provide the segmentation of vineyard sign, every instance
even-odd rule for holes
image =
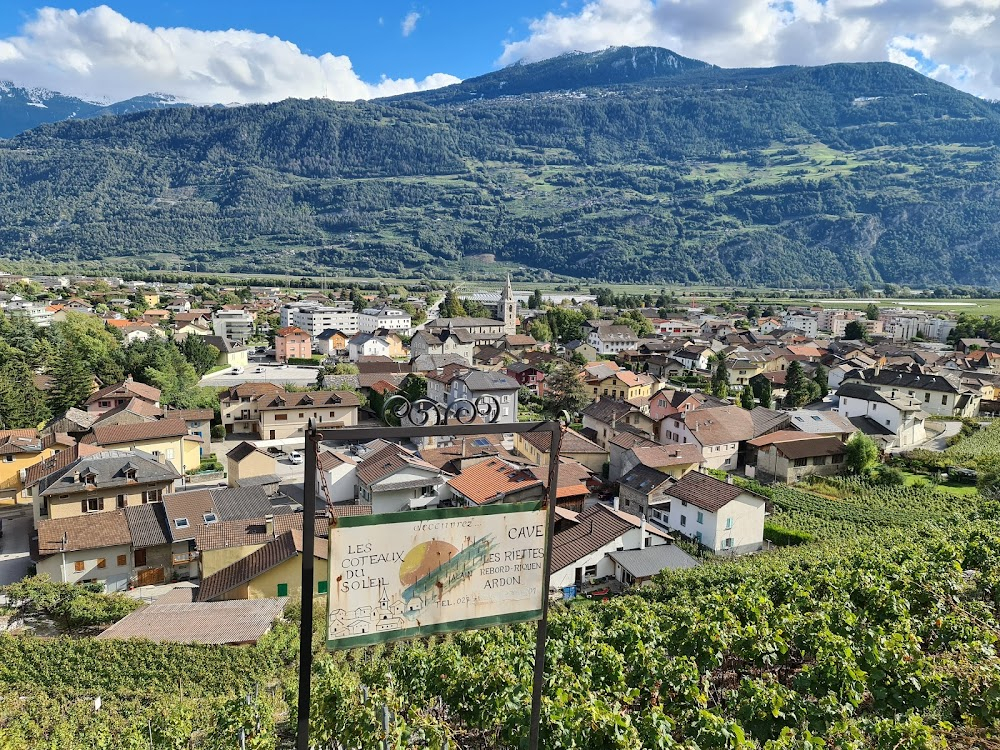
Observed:
[[[547,519],[542,501],[463,508],[447,508],[332,519],[329,532],[328,647],[349,648],[404,638],[540,619],[548,589],[544,574]]]

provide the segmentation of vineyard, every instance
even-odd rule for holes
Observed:
[[[820,491],[835,490],[835,497],[782,485],[764,486],[754,482],[744,483],[750,489],[769,498],[774,503],[774,511],[769,521],[779,526],[805,532],[821,540],[849,539],[883,534],[928,523],[954,523],[976,512],[981,499],[976,496],[961,497],[928,487],[878,485],[864,479],[852,478],[826,478],[819,487]]]
[[[974,468],[996,461],[1000,456],[1000,421],[993,421],[988,425],[975,431],[970,435],[963,437],[954,445],[945,450],[944,455],[951,464]]]

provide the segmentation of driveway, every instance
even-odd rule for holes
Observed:
[[[28,505],[19,509],[6,511],[2,514],[3,536],[0,540],[0,586],[18,581],[26,576],[31,561],[29,555],[29,539],[32,529],[31,509]]]

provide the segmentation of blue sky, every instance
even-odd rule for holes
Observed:
[[[325,97],[343,100],[378,97],[443,86],[519,60],[532,61],[575,50],[592,51],[615,45],[654,45],[722,66],[739,67],[889,60],[977,95],[1000,99],[1000,0],[390,0],[370,4],[337,0],[105,0],[106,5],[60,0],[44,5],[23,0],[4,0],[0,5],[0,78],[93,99],[118,100],[157,90],[194,103],[275,101],[290,97]]]
[[[204,30],[247,29],[289,40],[314,57],[326,52],[349,56],[362,79],[373,81],[385,74],[391,78],[410,77],[422,78],[438,71],[465,78],[493,70],[504,49],[503,42],[509,35],[524,36],[528,20],[559,8],[564,3],[533,0],[484,0],[408,2],[393,0],[372,3],[337,0],[248,0],[239,3],[226,0],[108,0],[108,5],[129,19],[151,26],[180,26]],[[0,39],[14,35],[42,4],[12,0],[4,0],[0,14]],[[420,14],[413,32],[404,38],[400,25],[410,13]],[[83,10],[94,4],[67,2],[44,2],[48,7]]]

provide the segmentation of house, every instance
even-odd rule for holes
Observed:
[[[362,309],[359,319],[359,328],[362,333],[373,333],[380,330],[408,332],[411,327],[411,316],[404,311],[386,306]]]
[[[256,398],[259,421],[255,426],[256,433],[267,440],[285,439],[304,436],[310,420],[325,427],[348,427],[357,425],[360,401],[356,393],[346,391],[309,391],[311,392],[289,393],[281,392],[262,395]]]
[[[447,484],[457,504],[472,507],[497,503],[518,502],[543,498],[545,493],[544,482],[528,470],[497,457],[484,460],[463,470],[459,475],[448,480]]]
[[[614,560],[608,556],[618,551],[639,550],[672,543],[671,536],[635,515],[598,503],[569,519],[567,524],[553,536],[551,559],[550,589],[561,589],[571,586],[579,587],[588,582],[614,577],[616,570]]]
[[[56,519],[110,511],[160,500],[169,493],[180,476],[171,464],[158,462],[153,456],[137,451],[104,450],[88,455],[83,455],[37,482],[37,491],[33,492],[34,504],[33,512],[36,525],[43,519]]]
[[[311,336],[301,329],[295,326],[289,326],[277,330],[275,337],[275,357],[277,362],[284,363],[291,359],[308,359],[312,358]]]
[[[704,460],[701,448],[696,443],[684,444],[656,445],[633,445],[624,455],[622,461],[622,472],[627,473],[634,467],[639,465],[658,470],[666,475],[676,479],[701,466]]]
[[[871,422],[888,431],[894,438],[885,441],[885,447],[901,449],[920,444],[928,439],[925,424],[928,415],[922,410],[926,403],[914,397],[903,395],[898,391],[888,391],[856,382],[845,382],[837,392],[838,403],[837,412],[867,433],[864,423]]]
[[[798,431],[789,430],[773,433],[753,439],[747,443],[753,454],[747,458],[748,474],[753,467],[753,478],[764,483],[780,482],[795,483],[811,475],[822,476],[836,475],[842,471],[846,454],[845,443],[834,436],[806,435]]]
[[[639,340],[632,328],[626,325],[600,325],[588,334],[587,343],[591,345],[599,355],[614,355],[623,351],[635,349]]]
[[[141,451],[150,455],[158,460],[162,459],[173,466],[181,476],[198,469],[201,461],[201,448],[204,439],[189,434],[187,422],[181,418],[172,418],[128,424],[95,425],[91,433],[80,442],[97,445],[106,450]]]
[[[344,332],[336,329],[327,329],[317,336],[315,342],[317,352],[327,356],[333,356],[341,354],[348,350],[348,343],[350,336]]]
[[[229,487],[237,487],[250,480],[273,477],[277,475],[277,461],[274,456],[256,447],[253,443],[242,441],[226,454],[227,482]]]
[[[540,398],[544,395],[544,391],[545,372],[536,366],[521,362],[512,362],[506,366],[505,370],[506,374],[514,379],[520,387],[528,389],[533,395]]]
[[[450,498],[451,494],[446,485],[448,477],[436,467],[426,462],[417,454],[394,443],[389,443],[370,454],[357,463],[356,472],[359,503],[370,505],[374,514],[438,507],[441,502]]]
[[[570,428],[563,428],[560,444],[559,456],[572,459],[587,467],[593,473],[602,475],[609,456],[609,451]],[[538,432],[518,433],[514,434],[514,451],[532,463],[543,467],[549,464],[551,441],[551,432]]]
[[[133,381],[131,377],[127,377],[123,382],[101,388],[90,396],[84,405],[88,413],[100,415],[135,398],[141,399],[159,408],[161,392],[155,387]]]
[[[130,532],[122,509],[108,512],[40,520],[37,524],[37,537],[32,539],[32,555],[38,574],[47,575],[54,581],[66,583],[103,583],[106,591],[123,591],[127,589],[132,566]]]
[[[669,530],[673,530],[693,539],[715,553],[739,554],[762,549],[766,499],[737,485],[730,480],[725,482],[695,470],[678,480],[649,506],[648,518]]]
[[[583,434],[602,447],[607,447],[609,439],[620,430],[624,429],[636,432],[650,439],[654,438],[655,421],[639,407],[627,402],[600,397],[599,400],[589,405],[582,411],[583,419]]]
[[[0,498],[16,500],[24,492],[26,472],[31,467],[73,447],[77,441],[65,434],[51,433],[44,435],[33,429],[0,430]]]
[[[698,409],[674,415],[661,421],[661,441],[680,444],[693,443],[701,446],[705,467],[715,469],[734,470],[738,467],[740,443],[755,437],[755,428],[749,411],[736,406],[719,406]]]
[[[598,360],[598,352],[596,348],[587,342],[578,340],[573,340],[565,345],[565,350],[571,357],[577,354],[587,362],[593,362]]]
[[[282,598],[301,595],[303,538],[301,530],[291,529],[269,540],[264,546],[203,579],[197,594],[197,601],[202,602],[245,600],[263,598]],[[314,565],[318,572],[315,594],[328,594],[328,580],[326,576],[328,546],[325,539],[316,539],[314,545]]]
[[[844,377],[842,384],[856,383],[870,385],[886,393],[889,398],[911,398],[918,402],[925,413],[934,416],[959,417],[973,417],[977,415],[981,398],[978,393],[963,390],[955,376],[935,375],[916,372],[884,369],[877,367],[853,372]]]
[[[371,356],[390,357],[390,342],[385,338],[368,333],[358,333],[348,341],[349,361],[356,362],[363,356]]]

